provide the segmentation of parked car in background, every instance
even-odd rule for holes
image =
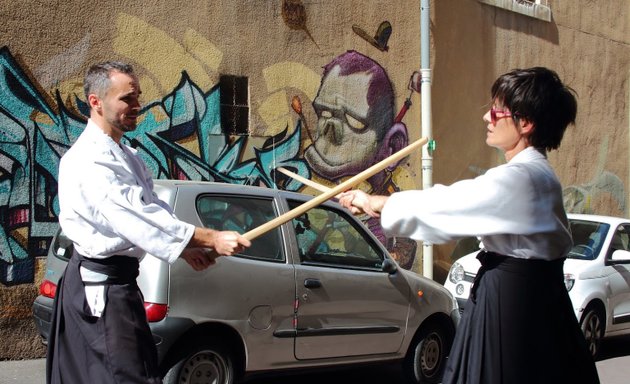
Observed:
[[[574,244],[564,264],[564,281],[573,305],[574,310],[593,356],[597,357],[602,339],[606,337],[630,334],[630,219],[604,216],[577,214],[568,214]],[[451,267],[444,285],[456,298],[462,312],[469,297],[471,287],[480,265],[476,257],[477,252],[473,252],[455,261]]]
[[[138,283],[144,295],[146,312],[156,343],[165,383],[232,383],[256,374],[378,362],[401,363],[411,383],[439,383],[459,317],[457,302],[442,285],[399,267],[382,245],[363,224],[337,203],[329,201],[303,214],[254,240],[251,247],[236,256],[218,258],[216,265],[198,273],[181,260],[169,265],[149,255],[141,261]],[[265,188],[205,182],[155,180],[155,190],[159,197],[171,205],[179,218],[195,225],[244,233],[306,202],[313,196]],[[72,252],[72,243],[60,232],[55,238],[48,254],[45,278],[33,306],[34,318],[44,340],[49,336],[52,305],[56,285]]]

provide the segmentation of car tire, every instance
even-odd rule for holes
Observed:
[[[207,345],[195,348],[183,355],[167,372],[163,380],[163,384],[201,383],[233,384],[234,380],[234,372],[233,359],[225,349],[218,345]]]
[[[446,362],[452,341],[452,332],[448,332],[444,327],[436,322],[432,322],[423,327],[422,329],[413,339],[403,363],[403,370],[409,383],[440,383],[446,364]]]
[[[580,326],[585,337],[589,350],[594,358],[596,358],[599,352],[605,329],[605,320],[603,312],[595,306],[589,305],[586,309],[580,323]]]

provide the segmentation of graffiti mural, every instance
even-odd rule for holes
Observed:
[[[33,256],[43,255],[47,251],[51,234],[56,230],[56,169],[59,157],[82,129],[80,122],[67,111],[60,102],[57,93],[57,109],[52,108],[50,101],[29,80],[5,46],[0,51],[0,186],[0,219],[2,223],[2,231],[0,235],[0,281],[6,284],[28,282],[33,279]]]
[[[314,173],[325,179],[336,182],[342,178],[356,174],[405,147],[408,143],[408,135],[406,127],[395,114],[394,106],[395,98],[393,87],[384,69],[374,60],[355,51],[348,51],[335,58],[325,66],[322,81],[313,105],[318,119],[314,131],[309,134],[313,142],[305,151],[305,157]],[[416,242],[408,239],[387,239],[383,233],[379,219],[370,218],[365,221],[371,231],[386,245],[403,267],[409,269],[415,256]],[[376,194],[390,194],[398,189],[392,178],[392,171],[399,165],[396,163],[367,180],[369,185],[368,192]]]
[[[409,104],[394,117],[394,91],[385,70],[373,60],[355,51],[348,51],[333,59],[320,75],[297,63],[277,63],[263,71],[270,93],[268,99],[262,102],[259,114],[269,126],[265,132],[271,135],[260,148],[252,148],[246,136],[230,137],[223,132],[220,122],[220,94],[218,85],[208,85],[205,91],[191,77],[187,69],[182,70],[179,82],[162,97],[144,106],[136,130],[125,135],[122,141],[137,149],[155,178],[202,180],[262,186],[298,191],[305,187],[301,182],[274,172],[280,166],[307,178],[316,177],[329,184],[358,173],[407,145],[408,139],[406,126],[401,122]],[[3,224],[0,236],[0,282],[9,285],[33,282],[35,257],[44,256],[58,227],[57,174],[59,160],[81,133],[90,111],[82,95],[78,95],[77,79],[43,76],[45,84],[33,80],[14,58],[6,46],[0,52],[0,220]],[[410,268],[416,251],[416,242],[405,239],[389,239],[384,236],[378,220],[366,218],[365,222],[406,269]],[[370,193],[388,194],[399,189],[393,176],[398,164],[392,164],[390,168],[368,179],[366,188]],[[158,34],[149,26],[122,14],[118,17],[139,34]],[[159,95],[167,82],[160,76],[148,79],[150,94]],[[208,77],[196,60],[190,59],[185,67],[200,75],[201,83],[208,84]],[[301,90],[312,105],[303,104],[298,96],[293,96],[287,103],[288,89]],[[81,55],[90,38],[86,35],[68,55]],[[301,80],[301,84],[286,84],[286,70],[306,74],[287,78]],[[309,123],[302,109],[312,106],[317,121]],[[220,53],[203,60],[211,68],[220,60]],[[299,116],[294,124],[285,117],[291,110]],[[186,41],[200,40],[189,33]],[[42,90],[57,84],[57,89]]]
[[[0,237],[0,281],[6,285],[33,282],[34,257],[45,255],[52,237],[56,231],[58,210],[56,178],[59,160],[83,130],[88,112],[87,104],[75,95],[76,112],[64,106],[58,91],[53,102],[32,82],[7,49],[3,46],[0,50],[0,186],[0,219],[2,226]],[[306,161],[297,157],[300,149],[300,128],[289,135],[286,130],[265,143],[262,148],[256,149],[254,159],[241,161],[247,138],[241,137],[232,143],[221,131],[219,111],[219,92],[216,86],[204,93],[184,71],[176,88],[163,99],[150,103],[143,108],[137,129],[123,137],[126,143],[137,149],[156,178],[192,179],[277,187],[272,177],[273,168],[281,166],[297,170],[300,174],[310,176]],[[298,190],[302,184],[293,180],[283,180],[282,189]]]

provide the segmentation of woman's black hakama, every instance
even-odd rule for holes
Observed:
[[[595,365],[573,311],[571,302],[563,281],[563,259],[552,261],[513,258],[483,251],[477,256],[482,264],[473,287],[469,301],[465,308],[447,364],[442,384],[520,384],[599,383]]]

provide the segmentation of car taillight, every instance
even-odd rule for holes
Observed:
[[[40,294],[46,297],[53,298],[54,298],[56,293],[57,287],[57,285],[48,280],[43,280],[43,281],[40,286],[39,289]]]
[[[156,322],[160,321],[165,318],[169,307],[165,304],[159,304],[155,303],[145,302],[144,305],[148,322]]]

